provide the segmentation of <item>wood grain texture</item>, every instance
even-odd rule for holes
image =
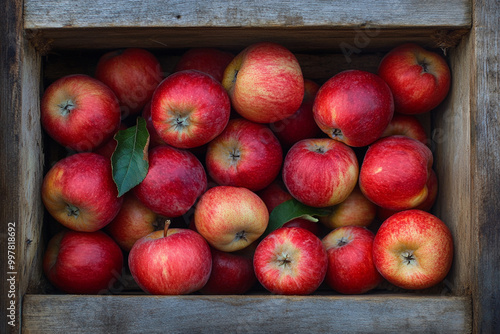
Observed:
[[[159,1],[149,0],[115,1],[111,0],[83,0],[76,2],[69,0],[25,0],[25,29],[119,27],[292,27],[316,27],[320,26],[347,27],[379,26],[388,28],[395,27],[432,27],[436,28],[445,27],[465,28],[471,25],[470,1],[466,0],[421,1],[411,0],[374,0],[352,1],[345,0],[329,1],[316,0],[305,3],[293,0],[276,1],[268,0],[246,1],[241,0],[235,1],[216,0],[210,1],[178,0]]]
[[[22,27],[22,0],[6,1],[0,32],[0,121],[2,125],[0,129],[1,146],[0,151],[0,184],[2,201],[0,208],[0,236],[1,240],[0,261],[3,265],[1,275],[1,298],[2,316],[0,322],[0,333],[16,333],[20,331],[22,298],[28,290],[38,291],[31,283],[41,277],[41,255],[42,245],[41,228],[43,212],[40,195],[43,161],[42,144],[40,120],[38,108],[39,100],[40,57],[26,39]],[[8,324],[5,310],[12,300],[16,308],[14,326]],[[8,255],[14,255],[13,269],[7,265]],[[14,285],[7,284],[6,279],[13,277],[15,281]]]
[[[471,83],[472,91],[472,101],[471,113],[472,117],[471,138],[472,188],[471,186],[472,220],[475,224],[472,248],[474,252],[475,274],[473,281],[474,311],[474,328],[477,333],[500,333],[500,225],[499,221],[500,213],[500,146],[500,117],[500,2],[496,0],[477,0],[474,4],[474,24],[470,46],[474,53],[472,70],[476,73],[474,79]]]
[[[26,295],[23,307],[23,333],[107,333],[111,331],[118,333],[144,333],[151,332],[184,333],[342,333],[350,332],[367,333],[381,332],[390,333],[470,333],[470,299],[466,297],[423,296],[419,297],[392,295],[289,297],[277,296],[124,296]]]
[[[366,26],[350,29],[344,28],[340,29],[333,26],[313,28],[303,27],[230,27],[226,28],[216,27],[198,27],[184,28],[167,26],[163,27],[102,27],[93,28],[61,28],[33,29],[29,30],[32,42],[39,47],[40,53],[45,54],[51,51],[56,53],[60,50],[68,50],[111,49],[127,47],[141,47],[151,49],[178,49],[194,47],[217,47],[233,51],[239,50],[253,43],[272,40],[296,52],[327,52],[336,49],[347,55],[357,55],[367,52],[373,52],[385,50],[395,45],[406,42],[415,42],[425,47],[436,48],[442,45],[444,36],[445,43],[454,46],[459,37],[468,32],[468,28],[453,30],[430,28],[394,29]]]
[[[450,229],[454,238],[454,260],[452,268],[445,282],[453,293],[460,295],[470,293],[473,272],[471,270],[473,263],[473,239],[474,223],[471,219],[471,150],[471,100],[473,92],[469,83],[473,81],[475,71],[471,71],[474,51],[470,44],[471,37],[467,35],[457,47],[449,50],[446,58],[449,62],[452,78],[451,88],[448,96],[441,106],[432,112],[432,132],[431,136],[435,170],[439,179],[438,190],[438,195],[434,209],[434,213],[444,221]]]

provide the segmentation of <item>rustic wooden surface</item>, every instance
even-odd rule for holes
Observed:
[[[23,331],[27,333],[108,333],[111,329],[117,333],[144,333],[149,332],[182,333],[342,333],[350,332],[363,333],[383,332],[388,333],[469,333],[471,329],[471,307],[469,298],[465,297],[422,296],[418,297],[412,296],[390,295],[289,297],[275,296],[164,296],[81,296],[69,295],[57,296],[26,295],[24,304]]]
[[[472,220],[475,224],[472,245],[474,270],[475,274],[472,281],[472,292],[474,303],[474,328],[483,333],[500,333],[500,190],[500,68],[500,2],[496,0],[476,0],[474,6],[474,26],[469,43],[470,47],[474,52],[473,64],[472,68],[475,72],[475,77],[471,84],[471,152],[472,174],[471,196]]]
[[[436,46],[436,42],[428,38],[440,31],[457,31],[459,35],[471,27],[471,8],[469,0],[424,1],[406,0],[320,1],[309,1],[305,4],[296,0],[278,1],[267,0],[251,1],[168,1],[158,2],[153,0],[141,1],[104,1],[86,0],[77,2],[54,0],[45,1],[27,0],[25,4],[25,26],[41,50],[62,49],[116,48],[130,46],[153,48],[180,48],[193,46],[210,46],[237,49],[262,40],[272,40],[292,48],[312,51],[338,47],[355,52],[368,48],[380,49],[406,41],[418,42],[427,46]],[[448,36],[444,43],[453,44],[453,37]]]
[[[76,3],[70,0],[25,0],[25,25],[26,29],[114,27],[240,27],[309,27],[328,26],[337,28],[341,27],[382,26],[389,28],[448,27],[465,28],[471,24],[470,1],[466,0],[420,1],[411,0],[315,1],[304,2],[292,0],[274,1],[270,0],[236,1],[214,0],[210,1],[172,0],[159,2],[154,0],[131,1],[95,0],[81,0]]]
[[[43,163],[42,142],[38,107],[39,99],[40,57],[24,37],[22,15],[22,1],[7,1],[0,24],[0,125],[1,146],[0,151],[0,184],[1,192],[0,219],[0,230],[1,246],[0,251],[1,275],[1,306],[0,333],[16,332],[20,331],[22,299],[26,292],[36,288],[29,286],[30,278],[34,281],[41,276],[40,258],[43,247],[40,227],[43,220],[43,208],[41,204],[40,191]],[[7,266],[8,255],[7,236],[13,237],[7,227],[14,227],[15,250],[10,249],[15,257],[14,269]],[[16,309],[15,327],[7,323],[6,311],[9,301],[15,301]],[[11,298],[11,286],[5,279],[15,276],[14,298]]]

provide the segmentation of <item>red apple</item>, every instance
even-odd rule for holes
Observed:
[[[212,254],[212,268],[209,280],[199,292],[208,295],[236,295],[246,293],[257,281],[254,271],[253,264],[253,256],[254,250],[253,244],[242,250],[230,253],[211,248]]]
[[[151,114],[151,101],[149,101],[145,106],[143,109],[142,114],[141,116],[145,119],[146,123],[146,126],[150,137],[149,148],[152,148],[159,145],[163,145],[166,144],[165,142],[159,135],[154,127]]]
[[[402,135],[418,140],[424,144],[429,145],[430,144],[425,129],[415,115],[394,114],[393,118],[381,136],[382,137],[386,137],[392,135]]]
[[[180,216],[186,213],[193,205],[197,199],[205,190],[207,186],[207,177],[204,169],[200,161],[191,153],[185,150],[175,148],[168,145],[161,145],[150,150],[148,155],[149,165],[148,173],[143,181],[133,189],[134,193],[143,204],[156,213],[163,216],[172,218]]]
[[[443,221],[431,214],[421,210],[412,209],[397,213],[388,218],[379,228],[375,236],[373,247],[373,257],[376,268],[387,281],[396,286],[406,289],[423,289],[431,287],[442,281],[446,276],[451,266],[453,257],[453,239],[450,231]]]
[[[318,139],[306,139],[298,142],[289,150],[284,160],[283,169],[283,180],[290,194],[299,201],[307,205],[315,207],[323,207],[332,206],[344,201],[354,188],[357,182],[359,169],[357,158],[352,148],[338,141],[328,138],[320,138]]]
[[[290,147],[297,142],[303,139],[319,137],[322,132],[318,126],[314,119],[312,110],[314,99],[319,88],[318,84],[311,80],[305,79],[304,82],[304,95],[302,103],[298,110],[292,115],[282,120],[270,124],[270,127],[284,147]]]
[[[227,185],[245,187],[253,191],[257,191],[266,187],[276,178],[280,171],[283,160],[283,155],[281,146],[278,140],[270,129],[265,125],[252,122],[245,119],[240,118],[230,120],[225,130],[216,138],[209,143],[207,147],[206,158],[206,166],[208,173],[213,180],[220,185]]]
[[[146,103],[151,100],[154,91],[163,78],[163,74],[161,66],[158,59],[150,52],[144,49],[138,48],[128,48],[108,52],[102,55],[98,61],[95,73],[95,77],[103,82],[113,90],[118,98],[122,111],[123,118],[130,115],[135,115],[141,112]]]
[[[123,198],[118,196],[117,187],[113,181],[110,160],[96,153],[85,152],[75,154],[59,160],[45,175],[42,185],[42,200],[48,212],[61,224],[75,231],[93,232],[102,228],[113,220],[122,206]]]
[[[263,200],[266,205],[268,209],[269,215],[275,207],[284,202],[293,198],[286,189],[285,185],[283,184],[281,180],[276,179],[269,185],[263,189],[258,192],[257,193],[262,200]]]
[[[404,210],[413,208],[421,204],[428,197],[428,190],[427,183],[430,176],[433,160],[432,153],[428,147],[415,139],[399,135],[395,135],[380,139],[370,146],[366,152],[361,168],[359,178],[359,185],[361,190],[366,197],[377,205],[392,210]]]
[[[297,227],[282,227],[272,232],[263,239],[258,245],[254,255],[254,268],[258,281],[269,291],[274,294],[291,295],[306,295],[314,293],[324,280],[327,271],[328,261],[326,251],[320,239],[308,230]]]
[[[359,147],[369,145],[380,137],[391,120],[394,112],[394,103],[391,91],[386,83],[378,76],[369,72],[358,70],[347,70],[335,75],[321,86],[314,101],[313,110],[314,118],[321,130],[333,139],[338,140],[350,146]]]
[[[200,198],[195,208],[194,216],[195,226],[196,230],[206,239],[211,246],[219,250],[227,252],[232,252],[245,248],[254,242],[263,234],[267,227],[269,218],[269,214],[263,201],[253,192],[246,188],[230,186],[216,186],[206,191]]]
[[[413,209],[418,209],[429,212],[433,206],[437,198],[438,188],[438,181],[436,173],[432,169],[429,178],[427,182],[428,194],[425,200],[419,205]],[[382,221],[386,220],[388,218],[395,213],[400,211],[396,210],[392,210],[380,207],[377,207],[377,218]]]
[[[304,94],[304,81],[300,65],[294,54],[289,50],[281,45],[271,42],[259,42],[249,46],[235,56],[224,72],[222,83],[228,92],[234,109],[242,116],[251,121],[259,123],[269,123],[278,121],[294,114],[300,107]]]
[[[91,151],[110,139],[120,126],[120,111],[118,101],[112,90],[100,81],[86,75],[76,74],[62,77],[49,85],[42,96],[40,108],[42,126],[49,135],[57,142],[63,146],[76,151]]]
[[[123,251],[129,252],[136,241],[142,237],[154,232],[156,225],[157,215],[140,201],[136,197],[132,192],[125,193],[122,207],[115,218],[105,227],[105,231],[116,241]]]
[[[197,232],[186,228],[168,228],[169,223],[167,221],[165,231],[156,231],[138,240],[134,245],[129,253],[128,262],[131,274],[134,279],[141,289],[150,294],[161,295],[179,295],[188,294],[200,290],[207,282],[210,276],[212,264],[212,259],[209,245]]]
[[[198,48],[191,48],[183,54],[174,68],[174,72],[185,70],[198,70],[208,74],[218,81],[222,82],[224,72],[226,68],[233,59],[235,54],[215,48],[207,47],[200,47]]]
[[[103,156],[109,159],[111,159],[112,155],[113,154],[115,150],[117,145],[117,141],[114,138],[114,136],[118,131],[127,129],[127,126],[123,123],[121,123],[120,126],[113,136],[106,142],[92,151]]]
[[[89,232],[80,232],[68,230],[63,230],[51,238],[48,244],[43,260],[43,269],[45,274],[51,283],[57,288],[65,293],[76,294],[92,294],[105,293],[112,288],[115,281],[121,276],[123,267],[123,253],[117,244],[107,235],[101,231]]]
[[[161,139],[170,145],[180,148],[192,148],[206,144],[220,134],[228,123],[231,110],[231,104],[227,93],[220,83],[208,74],[194,70],[185,70],[170,75],[159,84],[154,93],[151,102],[151,114],[153,125]]]
[[[406,43],[395,48],[388,52],[379,64],[378,75],[388,84],[392,91],[394,97],[395,111],[404,114],[419,114],[428,112],[438,106],[448,94],[451,79],[450,70],[444,58],[440,55],[436,53],[425,49],[420,46],[413,43]]]
[[[383,281],[382,277],[376,268],[373,262],[372,251],[374,236],[373,232],[361,226],[343,226],[333,230],[321,240],[327,251],[328,259],[328,268],[325,281],[331,288],[340,293],[345,294],[363,294],[377,287]]]
[[[348,196],[345,200],[331,208],[331,213],[326,216],[320,216],[318,220],[331,230],[344,226],[358,226],[367,227],[373,222],[376,217],[377,211],[377,206],[365,197],[357,185],[352,192]]]

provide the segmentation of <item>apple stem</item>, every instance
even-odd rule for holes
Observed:
[[[60,112],[62,116],[65,116],[69,114],[75,107],[73,101],[69,100],[66,101],[58,105],[59,109],[60,107]]]
[[[168,218],[165,222],[164,229],[164,237],[168,236],[167,235],[167,233],[170,223],[171,225],[171,222]]]
[[[66,209],[68,217],[71,216],[75,216],[73,217],[78,218],[79,214],[79,208],[70,204],[67,204]]]

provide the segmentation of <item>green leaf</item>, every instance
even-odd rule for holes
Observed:
[[[296,218],[301,218],[316,222],[319,220],[315,217],[326,216],[331,213],[331,210],[324,208],[317,208],[306,205],[302,203],[295,199],[291,199],[282,203],[274,208],[270,215],[269,220],[268,226],[266,230],[263,235],[264,237],[273,231],[283,226],[287,222]]]
[[[113,179],[117,187],[119,197],[143,181],[146,176],[149,167],[148,158],[149,135],[144,118],[138,116],[136,125],[127,129],[118,131],[113,138],[117,141],[117,145],[111,159]]]

